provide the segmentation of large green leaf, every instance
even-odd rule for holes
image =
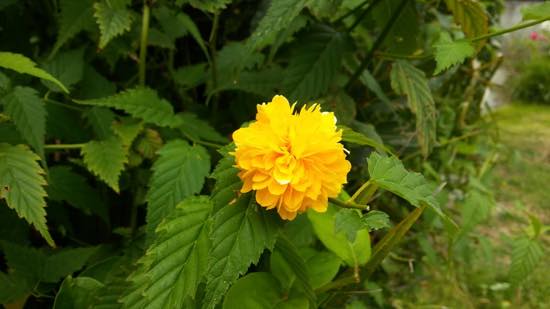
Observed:
[[[187,197],[197,193],[203,188],[204,181],[210,170],[210,159],[207,151],[202,146],[198,145],[191,146],[183,140],[176,140],[168,143],[158,151],[159,158],[155,162],[152,168],[153,174],[150,180],[148,193],[146,198],[148,203],[147,210],[147,230],[148,236],[151,240],[156,228],[163,218],[171,212],[175,206]]]
[[[512,244],[512,259],[509,274],[509,279],[511,283],[517,286],[527,279],[532,274],[544,255],[543,249],[536,239],[531,239],[524,236],[514,240]]]
[[[5,254],[8,267],[12,270],[24,276],[35,283],[40,282],[50,282],[54,283],[58,281],[62,278],[79,270],[85,265],[88,260],[98,249],[93,247],[85,248],[67,248],[48,254],[35,248],[22,246],[13,243],[3,242],[2,247]]]
[[[300,249],[300,253],[306,262],[306,267],[305,269],[309,280],[312,287],[316,289],[321,287],[331,282],[338,273],[342,262],[341,258],[330,252],[324,251],[317,251],[308,247]]]
[[[391,72],[391,85],[396,93],[407,96],[407,101],[410,109],[416,116],[416,131],[418,142],[424,156],[426,156],[430,153],[436,138],[436,115],[435,104],[426,78],[424,73],[406,61],[398,61],[393,64]]]
[[[339,210],[334,206],[330,204],[325,214],[310,210],[306,213],[312,225],[317,236],[324,246],[338,256],[349,266],[364,265],[369,259],[371,252],[370,237],[367,229],[362,229],[358,231],[354,241],[350,242],[344,232],[335,233],[336,216]]]
[[[48,199],[58,201],[65,201],[72,206],[81,210],[87,214],[95,214],[102,218],[105,222],[109,222],[107,203],[101,199],[97,191],[92,188],[88,183],[85,177],[72,171],[69,166],[59,165],[55,165],[49,169],[49,184],[47,188],[48,195]]]
[[[58,31],[57,40],[54,45],[50,55],[50,58],[54,56],[60,48],[70,39],[83,30],[93,27],[93,12],[92,8],[93,4],[93,0],[82,0],[78,1],[70,0],[62,0],[59,2],[60,14],[58,18],[59,29]]]
[[[284,85],[291,101],[307,102],[308,99],[316,98],[327,92],[330,85],[339,70],[347,42],[343,34],[336,31],[326,26],[319,26],[310,31],[304,38],[300,39],[299,45],[295,48],[285,75]]]
[[[238,170],[235,166],[235,158],[228,153],[234,150],[234,145],[231,144],[219,150],[223,157],[219,160],[217,165],[212,173],[210,177],[215,179],[216,182],[211,194],[215,211],[216,211],[230,204],[237,196],[237,194],[242,186],[242,182],[238,176]]]
[[[335,215],[335,233],[339,233],[340,231],[344,231],[349,241],[351,242],[355,241],[357,232],[363,229],[367,229],[370,231],[389,227],[389,216],[384,212],[373,210],[364,215],[356,209],[342,209]]]
[[[546,18],[550,18],[550,2],[547,1],[542,3],[531,4],[527,6],[524,6],[521,8],[521,12],[523,20],[539,19]]]
[[[43,157],[43,152],[46,122],[46,110],[43,102],[34,89],[27,87],[23,87],[17,86],[7,95],[3,99],[5,106],[5,113],[12,119],[21,135],[35,150],[39,154]]]
[[[112,188],[115,192],[119,193],[119,176],[124,168],[124,164],[128,162],[127,155],[127,151],[121,141],[117,137],[112,137],[108,139],[100,141],[90,141],[83,146],[81,150],[86,166],[89,170]]]
[[[47,71],[58,78],[63,84],[70,89],[72,86],[82,80],[84,68],[84,48],[81,48],[62,52],[51,60],[45,63],[42,67]],[[51,91],[58,92],[62,91],[59,86],[52,82],[43,80],[42,83],[48,87]]]
[[[268,9],[249,39],[249,43],[251,48],[263,47],[267,44],[274,40],[276,36],[281,30],[285,29],[302,10],[308,1],[306,0],[280,0],[278,1],[271,1]]]
[[[100,34],[99,48],[103,49],[112,39],[130,30],[130,27],[133,21],[131,12],[127,7],[130,1],[128,0],[102,0],[94,4],[94,16],[99,27],[101,36]]]
[[[226,205],[215,214],[211,237],[212,241],[212,247],[209,254],[207,280],[203,308],[213,308],[222,298],[231,284],[236,281],[240,274],[244,274],[252,263],[256,263],[264,249],[271,249],[277,237],[279,220],[275,214],[259,207],[255,202],[253,194],[244,194],[231,205]]]
[[[43,176],[44,172],[38,163],[39,157],[23,145],[14,146],[0,142],[0,197],[6,200],[8,207],[15,209],[19,216],[23,218],[37,229],[50,246],[54,246],[54,242],[49,233],[46,223],[45,199],[46,193],[43,187],[47,183]]]
[[[89,100],[75,100],[76,103],[88,105],[109,107],[125,111],[135,117],[142,119],[146,122],[162,126],[174,126],[179,124],[179,119],[175,117],[172,106],[169,102],[159,97],[155,91],[149,88],[141,87],[137,87],[109,97]]]
[[[397,195],[406,200],[412,205],[416,207],[420,207],[425,204],[432,209],[446,221],[452,222],[442,211],[437,200],[434,195],[435,194],[436,186],[426,180],[422,174],[414,172],[407,171],[400,160],[394,157],[383,157],[377,153],[373,152],[368,159],[368,169],[370,177],[370,181],[374,184]]]
[[[189,197],[178,204],[172,213],[158,226],[156,237],[144,256],[139,262],[141,269],[138,274],[133,277],[135,288],[133,292],[124,298],[125,307],[132,308],[142,305],[148,308],[182,308],[185,297],[194,297],[198,285],[201,281],[206,269],[210,241],[208,237],[212,204],[208,197]],[[140,299],[140,294],[144,296],[144,300]]]
[[[488,33],[488,18],[482,5],[477,0],[445,0],[447,6],[453,15],[455,23],[459,24],[467,37],[472,38]]]
[[[20,54],[13,53],[9,52],[0,52],[0,67],[1,67],[13,70],[23,74],[27,74],[46,80],[50,81],[54,83],[60,87],[64,92],[68,93],[67,88],[57,79],[44,70],[37,68],[35,63],[30,59]]]
[[[448,32],[441,32],[438,42],[434,44],[435,54],[435,58],[437,65],[435,70],[434,75],[436,75],[449,68],[457,64],[462,63],[465,59],[474,55],[475,53],[475,49],[468,40],[461,40],[453,41]]]

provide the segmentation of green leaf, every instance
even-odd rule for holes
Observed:
[[[180,120],[175,117],[172,106],[169,102],[159,97],[155,91],[149,88],[141,87],[137,87],[109,97],[89,100],[75,100],[76,103],[87,105],[109,107],[122,110],[137,118],[143,119],[145,122],[155,124],[161,126],[177,126]]]
[[[373,152],[368,159],[368,169],[370,176],[370,181],[374,184],[397,195],[406,200],[412,205],[420,208],[423,204],[427,205],[445,220],[450,220],[441,210],[439,204],[434,195],[436,187],[425,179],[423,175],[419,173],[407,171],[400,160],[394,157],[383,157],[377,153]]]
[[[488,219],[490,214],[491,209],[495,207],[495,201],[490,195],[475,188],[470,188],[463,203],[461,203],[461,222],[459,234],[457,236],[457,241],[466,237],[475,227],[477,225]]]
[[[475,54],[475,49],[468,40],[461,40],[453,41],[450,36],[448,32],[441,32],[438,42],[434,44],[435,54],[435,58],[437,65],[435,70],[434,75],[436,75],[449,68],[455,65],[463,62],[466,58],[471,57]]]
[[[275,90],[281,86],[281,75],[283,75],[283,70],[278,67],[270,67],[257,72],[247,71],[241,72],[233,79],[226,79],[223,84],[220,85],[209,93],[209,96],[221,91],[232,90],[238,90],[258,95],[262,97],[271,97],[278,92]]]
[[[163,140],[158,131],[148,128],[147,127],[138,139],[136,143],[135,150],[145,158],[152,159],[156,158],[158,150],[162,148],[163,144]]]
[[[139,272],[137,276],[133,277],[138,292],[143,294],[145,300],[142,304],[147,308],[182,308],[185,298],[194,296],[198,285],[201,281],[206,269],[210,241],[208,237],[212,204],[207,196],[187,198],[176,206],[174,210],[157,228],[157,235],[144,257],[139,262],[144,269]],[[126,307],[132,307],[135,300],[135,295],[123,298]]]
[[[344,91],[335,91],[320,99],[319,99],[318,103],[320,104],[323,111],[329,111],[334,112],[338,124],[349,125],[355,118],[357,114],[356,104],[355,100],[351,97]]]
[[[49,57],[52,58],[65,43],[80,32],[93,26],[93,15],[92,10],[93,0],[83,0],[79,1],[69,0],[62,0],[59,2],[60,14],[58,18],[59,24],[59,28],[57,38]]]
[[[53,305],[53,309],[76,308],[87,308],[92,302],[96,294],[104,285],[100,282],[92,278],[84,277],[73,278],[69,275],[62,283],[57,294]]]
[[[320,26],[311,31],[305,37],[300,39],[299,45],[295,48],[285,75],[284,83],[286,91],[289,95],[291,101],[307,102],[307,100],[318,97],[327,92],[330,85],[339,70],[346,46],[346,41],[343,34],[338,32],[326,26]]]
[[[483,7],[478,1],[472,0],[445,0],[447,6],[453,15],[455,23],[460,25],[467,38],[472,38],[488,33],[488,18]]]
[[[174,82],[180,86],[185,89],[193,88],[205,82],[207,77],[206,66],[206,62],[197,64],[181,67],[174,71],[172,75]]]
[[[72,171],[69,166],[57,165],[50,168],[49,173],[49,184],[47,188],[48,198],[55,201],[65,201],[72,206],[81,210],[87,214],[95,214],[102,218],[105,222],[109,222],[108,209],[106,203],[99,196],[98,192],[91,187],[83,176]]]
[[[235,158],[228,153],[234,150],[234,144],[230,144],[219,150],[222,156],[210,177],[215,179],[216,182],[211,194],[214,205],[215,212],[220,209],[232,203],[236,198],[239,191],[242,186],[242,182],[238,176],[238,170],[235,166]]]
[[[133,20],[131,12],[127,7],[130,1],[128,0],[104,0],[94,4],[94,16],[99,27],[101,36],[100,34],[99,48],[102,49],[114,38],[130,30],[131,25]]]
[[[290,23],[296,18],[305,6],[308,1],[306,0],[281,0],[277,1],[271,1],[268,9],[249,39],[249,44],[251,49],[261,48],[273,41],[278,33],[282,30],[287,28]]]
[[[332,281],[339,271],[342,261],[339,257],[332,253],[324,251],[320,252],[306,247],[301,250],[301,254],[306,261],[306,272],[312,287],[315,289],[322,287]]]
[[[181,120],[181,124],[178,129],[188,138],[193,141],[199,141],[203,140],[221,143],[225,144],[229,142],[229,140],[218,132],[205,120],[198,118],[195,114],[189,113],[182,113],[177,115]]]
[[[94,106],[84,111],[83,115],[93,130],[94,134],[97,139],[107,139],[114,135],[113,128],[113,124],[116,118],[116,114],[108,108],[96,106]]]
[[[233,1],[231,0],[210,0],[206,1],[202,0],[176,0],[176,5],[190,4],[192,6],[197,9],[211,13],[215,13],[226,8],[227,4],[231,3]]]
[[[127,151],[120,140],[114,136],[108,139],[100,141],[91,141],[87,143],[82,147],[81,152],[83,156],[85,165],[93,174],[97,176],[108,185],[116,192],[119,193],[119,176],[124,168],[124,164],[127,163]]]
[[[84,248],[77,248],[63,249],[53,253],[47,254],[42,251],[35,248],[22,246],[13,243],[5,242],[1,245],[5,253],[8,267],[19,274],[24,276],[33,282],[49,282],[54,283],[58,281],[62,278],[79,270],[85,265],[88,260],[98,249],[94,247]]]
[[[200,31],[194,22],[189,16],[185,14],[180,12],[177,16],[179,23],[188,31],[199,46],[207,59],[210,59],[208,50],[204,41],[201,35]]]
[[[336,216],[339,211],[333,205],[329,204],[328,210],[324,213],[320,213],[310,210],[306,213],[313,226],[315,233],[324,246],[342,259],[349,266],[363,265],[368,261],[371,253],[370,239],[368,231],[365,229],[358,231],[354,242],[349,242],[345,233],[341,232],[335,233]]]
[[[285,264],[295,277],[300,287],[305,293],[310,302],[316,307],[316,297],[310,282],[311,281],[307,271],[308,267],[304,259],[300,255],[297,248],[283,235],[280,235],[276,242],[274,251],[271,256],[277,253],[281,256],[281,264]],[[275,272],[274,276],[278,276]]]
[[[383,151],[387,153],[394,153],[382,143],[373,138],[367,136],[348,127],[342,125],[338,125],[338,128],[342,130],[342,141],[362,146],[369,146],[374,148],[378,151]]]
[[[5,198],[8,207],[15,209],[19,216],[23,218],[37,229],[50,246],[55,246],[54,242],[49,233],[46,223],[45,199],[46,193],[43,187],[47,183],[43,176],[44,171],[36,161],[41,159],[26,147],[22,145],[14,146],[0,142],[0,198]]]
[[[8,304],[19,300],[27,295],[31,292],[34,287],[33,283],[26,278],[21,276],[17,273],[13,273],[7,274],[0,271],[0,304]]]
[[[147,210],[147,233],[151,240],[156,228],[163,218],[173,210],[175,206],[187,197],[197,193],[203,188],[204,181],[210,170],[210,159],[207,151],[202,146],[198,145],[191,146],[183,140],[175,140],[168,143],[158,151],[159,157],[155,162],[152,168],[153,174],[150,180],[148,193],[146,199],[148,203]]]
[[[121,119],[123,120],[116,122],[112,122],[112,129],[115,134],[119,137],[125,147],[129,147],[133,142],[138,135],[143,129],[143,123],[140,121],[129,117]]]
[[[212,241],[212,247],[209,254],[206,292],[203,302],[203,308],[214,308],[224,295],[231,284],[242,274],[246,272],[251,263],[257,263],[261,254],[267,247],[270,251],[275,242],[278,232],[278,221],[277,215],[257,206],[252,194],[245,194],[232,204],[225,206],[215,214],[211,237]]]
[[[39,155],[44,156],[44,144],[46,121],[46,110],[43,102],[34,89],[27,87],[23,87],[17,86],[7,95],[3,99],[5,106],[5,112],[15,124],[18,131],[21,135],[35,150]]]
[[[409,63],[404,61],[396,61],[393,65],[391,72],[391,86],[397,94],[406,95],[408,99],[408,105],[411,110],[416,116],[416,128],[417,138],[424,157],[428,156],[436,139],[436,113],[435,104],[426,78],[424,73]]]
[[[393,21],[394,23],[385,36],[381,48],[387,50],[391,53],[404,54],[410,54],[415,52],[419,48],[424,47],[419,44],[419,38],[418,33],[422,31],[419,25],[419,14],[416,9],[417,7],[416,3],[412,1],[408,1],[401,10],[397,19]],[[383,1],[375,5],[371,14],[375,22],[377,27],[382,28],[389,23],[393,15],[398,9],[400,5],[400,1],[391,0],[389,1]]]
[[[537,240],[526,237],[519,237],[512,242],[512,259],[509,274],[509,279],[512,284],[516,286],[520,285],[524,281],[532,274],[544,255],[544,252]]]
[[[335,215],[335,233],[338,233],[342,231],[346,233],[347,238],[350,242],[354,242],[358,231],[362,229],[366,229],[369,231],[390,227],[388,214],[383,212],[374,210],[369,212],[363,216],[363,214],[357,210],[353,209],[342,209]]]
[[[70,88],[75,84],[82,80],[84,68],[84,48],[74,50],[66,51],[59,54],[53,59],[43,65],[43,68],[50,73],[58,78],[66,87]],[[42,81],[42,83],[48,87],[51,91],[58,92],[62,91],[58,85],[49,81]]]
[[[44,70],[37,68],[35,63],[30,59],[20,54],[13,53],[9,52],[0,52],[0,67],[13,70],[20,73],[25,74],[31,75],[42,79],[50,81],[54,83],[60,87],[63,91],[67,93],[69,92],[65,86],[57,79]]]
[[[370,231],[386,228],[390,228],[389,215],[384,212],[375,210],[371,210],[366,214],[362,217],[362,221],[365,227]]]
[[[550,16],[550,2],[546,1],[547,2],[543,2],[521,7],[521,12],[523,20],[532,20],[545,18],[549,18]]]
[[[282,298],[279,285],[276,278],[269,273],[261,272],[255,272],[247,275],[235,282],[225,297],[222,308],[227,309],[239,308],[242,309],[275,308],[276,304],[280,302]]]
[[[376,95],[378,99],[387,104],[390,104],[390,101],[382,89],[380,85],[373,75],[367,70],[365,69],[361,74],[358,79],[370,90]]]

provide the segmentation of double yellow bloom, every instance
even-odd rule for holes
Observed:
[[[336,118],[332,112],[321,112],[319,104],[301,108],[300,113],[294,113],[294,104],[292,108],[285,97],[278,95],[269,102],[257,106],[256,122],[234,132],[233,137],[236,147],[234,154],[237,166],[240,170],[239,176],[243,182],[242,193],[256,190],[256,202],[267,209],[276,208],[281,218],[291,220],[309,208],[322,212],[326,211],[329,197],[335,197],[339,194],[352,165],[346,160],[343,146],[340,142],[342,132],[336,128]]]

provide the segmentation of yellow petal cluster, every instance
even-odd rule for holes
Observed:
[[[268,209],[276,208],[281,218],[291,220],[309,208],[322,212],[326,211],[329,197],[335,197],[339,194],[352,165],[346,160],[343,146],[340,142],[342,132],[336,128],[336,118],[332,112],[322,112],[318,104],[303,108],[297,113],[284,96],[276,95],[271,102],[258,105],[256,120],[247,127],[239,129],[232,134],[236,149],[233,154],[236,159],[236,166],[240,169],[239,176],[243,183],[241,192],[245,193],[254,190],[257,203]]]

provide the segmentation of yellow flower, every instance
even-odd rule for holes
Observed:
[[[321,112],[319,104],[301,108],[300,113],[294,113],[294,104],[292,108],[285,96],[275,95],[271,101],[257,106],[256,121],[245,128],[239,129],[232,134],[236,149],[234,153],[236,164],[240,171],[238,175],[243,182],[241,192],[245,193],[255,189],[257,203],[268,209],[276,208],[282,219],[293,220],[297,213],[301,213],[311,208],[319,212],[326,211],[329,197],[336,197],[346,182],[346,177],[352,166],[346,159],[343,146],[340,142],[342,131],[336,129],[336,118],[332,112]]]

